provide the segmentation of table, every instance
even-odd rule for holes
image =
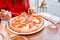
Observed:
[[[52,28],[48,26],[45,26],[45,28],[37,33],[31,35],[26,35],[25,37],[27,37],[28,38],[28,40],[60,40],[60,23],[59,23],[55,25],[57,28]],[[3,33],[6,38],[6,40],[9,40],[7,39],[8,36],[7,33],[9,33],[9,35],[14,35],[9,31],[7,29],[5,29],[5,27],[3,27],[3,25],[0,24],[0,33]],[[6,34],[4,34],[4,31]],[[5,31],[7,31],[7,33]],[[3,32],[2,31],[3,31]]]
[[[59,27],[56,29],[51,28],[47,26],[41,31],[35,34],[27,36],[29,39],[30,40],[60,40],[60,23],[55,26]]]

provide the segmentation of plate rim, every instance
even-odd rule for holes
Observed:
[[[9,28],[9,24],[7,25],[7,29],[13,33],[15,34],[19,34],[19,35],[30,35],[30,34],[33,34],[36,33],[42,30],[45,26],[43,26],[44,25],[44,20],[42,19],[43,22],[42,22],[41,27],[36,30],[31,32],[28,32],[28,33],[19,33]],[[42,18],[42,17],[41,17]]]
[[[39,29],[35,31],[29,32],[31,33],[19,33],[14,31],[10,29],[8,25],[7,24],[7,29],[11,32],[15,34],[23,35],[27,35],[34,34],[42,30],[45,26],[42,26],[45,24],[43,23]]]

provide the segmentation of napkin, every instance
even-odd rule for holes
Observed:
[[[44,26],[45,26],[49,25],[53,23],[56,24],[60,22],[60,18],[54,15],[47,13],[38,13],[42,18],[43,16],[44,22]]]
[[[54,15],[47,13],[40,13],[41,16],[45,16],[57,22],[60,22],[60,18]]]

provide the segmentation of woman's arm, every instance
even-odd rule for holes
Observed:
[[[29,0],[23,0],[24,4],[25,4],[25,8],[30,8],[30,5]]]
[[[29,9],[30,7],[30,5],[29,0],[26,0],[26,2],[28,6]]]

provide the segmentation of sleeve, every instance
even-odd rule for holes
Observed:
[[[30,5],[29,0],[26,0],[26,2],[29,9],[30,7]]]

